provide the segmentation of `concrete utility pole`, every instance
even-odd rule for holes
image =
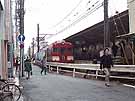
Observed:
[[[110,45],[110,40],[109,27],[108,14],[108,0],[104,0],[104,47],[109,47]]]
[[[39,24],[37,24],[37,53],[38,53],[40,49],[39,42]]]
[[[34,56],[34,38],[32,38],[32,59]]]
[[[16,54],[15,52],[17,58],[18,56],[18,47],[19,49],[18,44],[18,37],[19,33],[20,29],[19,31],[20,27],[20,1],[19,0],[15,0],[15,25],[16,39]],[[21,74],[20,76],[21,72],[19,67],[19,79],[21,76]]]
[[[24,0],[20,0],[20,34],[22,34],[23,36],[24,32]],[[24,48],[20,48],[20,63],[22,74],[22,78],[24,75],[24,71],[23,73],[24,69]]]
[[[18,38],[18,32],[19,34],[18,30],[20,25],[19,24],[20,20],[19,22],[20,18],[18,17],[20,16],[19,11],[19,1],[17,0],[15,0],[15,25],[16,39],[16,51],[18,48],[18,40],[17,42]]]
[[[28,56],[31,57],[31,47],[29,45],[28,52]]]

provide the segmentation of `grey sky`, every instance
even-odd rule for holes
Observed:
[[[26,10],[25,19],[25,34],[26,38],[25,43],[26,49],[27,49],[32,41],[32,38],[37,36],[37,31],[36,27],[38,22],[40,25],[40,33],[43,34],[43,33],[52,34],[58,33],[58,35],[56,35],[50,38],[50,37],[46,39],[49,43],[53,42],[57,40],[61,40],[61,39],[80,31],[98,22],[103,20],[103,7],[102,7],[93,13],[86,17],[82,17],[83,15],[87,15],[87,9],[89,8],[93,9],[92,5],[96,6],[102,3],[103,0],[25,0],[25,6]],[[109,16],[110,16],[114,15],[116,11],[120,11],[119,12],[123,11],[127,9],[127,0],[109,0]],[[78,20],[77,23],[76,23],[72,25],[72,23],[78,19],[81,17],[83,18],[82,20]],[[62,31],[65,27],[67,27],[66,29]],[[97,4],[94,4],[98,1],[99,1]],[[64,16],[66,18],[63,20]],[[88,2],[91,1],[90,3]]]

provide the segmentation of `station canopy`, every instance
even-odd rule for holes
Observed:
[[[104,21],[100,22],[94,25],[79,32],[65,39],[65,40],[70,42],[74,44],[80,44],[84,43],[85,45],[89,44],[93,44],[102,43],[104,42]],[[109,18],[109,26],[110,40],[113,41],[116,37],[116,36],[125,34],[129,33],[129,17],[128,10],[125,11],[121,13],[117,13],[116,15]]]

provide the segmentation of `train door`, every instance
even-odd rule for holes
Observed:
[[[63,48],[61,48],[61,55],[60,59],[61,57],[61,62],[65,62],[66,60],[65,56],[64,52],[65,54],[65,49]]]

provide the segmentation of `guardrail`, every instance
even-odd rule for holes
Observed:
[[[101,64],[75,64],[63,63],[47,62],[48,68],[49,68],[49,72],[51,72],[52,68],[55,67],[56,69],[57,74],[59,74],[59,71],[72,72],[72,76],[75,77],[76,74],[80,74],[85,75],[95,76],[96,78],[100,77],[104,77],[104,75],[100,75],[99,73],[101,72],[100,65]],[[114,65],[114,67],[112,67],[111,72],[124,73],[134,73],[134,75],[132,77],[128,76],[124,76],[124,77],[119,75],[117,76],[109,76],[112,78],[127,79],[131,79],[135,80],[135,65]],[[75,71],[77,70],[82,70],[95,71],[95,74],[86,73]],[[72,71],[70,70],[64,70],[64,68],[71,69],[72,69]]]

